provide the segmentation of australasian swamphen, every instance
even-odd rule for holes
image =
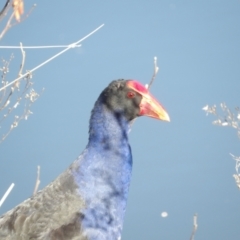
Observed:
[[[42,190],[16,207],[0,217],[0,240],[120,240],[123,222],[132,170],[132,158],[131,149],[128,142],[128,135],[130,122],[137,117],[143,115],[163,120],[170,121],[169,117],[167,113],[164,109],[154,98],[144,86],[138,82],[133,80],[117,80],[110,83],[108,87],[101,93],[95,104],[91,114],[89,132],[89,141],[83,153],[72,163],[68,169]]]

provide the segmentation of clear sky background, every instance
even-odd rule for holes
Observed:
[[[0,146],[0,197],[13,181],[16,185],[6,201],[0,209],[0,215],[31,196],[35,184],[37,164],[41,166],[41,188],[47,185],[71,164],[86,146],[88,137],[88,123],[92,107],[99,94],[112,80],[120,78],[136,79],[145,84],[150,81],[153,71],[153,57],[157,55],[160,71],[151,89],[152,94],[166,107],[171,119],[170,123],[142,117],[136,121],[130,134],[134,162],[133,173],[122,239],[154,240],[165,239],[189,239],[191,234],[194,214],[198,214],[198,228],[195,239],[239,239],[240,233],[240,193],[232,176],[235,172],[235,162],[228,153],[240,155],[239,142],[235,129],[212,126],[213,116],[207,116],[202,109],[206,104],[212,105],[224,102],[232,109],[240,104],[240,0],[211,0],[197,1],[193,0],[169,1],[165,0],[131,1],[95,1],[61,1],[57,0],[45,1],[25,1],[25,12],[36,2],[38,6],[24,22],[10,29],[1,41],[0,45],[19,45],[19,41],[26,45],[46,45],[69,44],[78,40],[103,23],[105,27],[83,42],[82,48],[70,50],[33,74],[34,88],[37,92],[46,89],[31,109],[33,113],[27,121],[23,121]],[[26,50],[26,60],[25,69],[31,69],[59,51],[58,49]],[[8,60],[12,52],[15,57],[10,66],[10,72],[7,76],[10,82],[16,77],[21,59],[20,50],[8,50],[0,49],[0,57]],[[9,126],[9,121],[1,125],[0,134],[4,134]],[[168,217],[161,218],[162,211],[168,212]],[[23,112],[23,102],[16,111]]]

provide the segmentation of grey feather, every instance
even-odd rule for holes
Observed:
[[[45,188],[32,197],[26,200],[22,203],[2,216],[0,218],[0,240],[46,240],[86,240],[88,239],[81,234],[81,228],[80,224],[81,220],[81,215],[78,211],[85,206],[77,192],[77,186],[74,181],[71,170],[77,162],[74,162],[68,170],[67,170]]]

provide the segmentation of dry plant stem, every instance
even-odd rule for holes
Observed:
[[[34,102],[39,96],[34,90],[33,91],[32,89],[35,100],[31,100],[31,96],[27,98],[24,109],[24,113],[19,117],[20,116],[15,116],[15,119],[13,123],[10,127],[7,133],[1,137],[0,142],[1,143],[6,139],[13,129],[17,127],[19,123],[22,119],[27,119],[32,112],[30,110],[31,107]],[[22,97],[21,96],[16,103],[8,112],[8,114],[6,114],[4,118],[6,118],[12,111],[15,107],[14,106],[19,103],[22,99]],[[31,85],[31,84],[29,81],[26,85],[24,92],[23,91],[22,95],[23,96]],[[3,121],[3,120],[4,119],[0,120]],[[32,94],[31,92],[30,95]]]
[[[22,55],[22,60],[19,71],[18,76],[19,77],[23,76],[22,75],[22,72],[24,67],[26,55],[25,51],[23,49],[22,43],[20,42],[21,51]],[[20,81],[18,81],[14,83],[14,88],[15,86],[18,90],[19,89]]]
[[[0,13],[0,21],[6,16],[8,9],[9,11],[10,4],[10,0],[7,0],[3,8]]]
[[[218,114],[216,105],[215,105],[211,107],[207,105],[202,109],[208,114],[214,114],[217,118],[218,119],[212,122],[214,123],[212,124],[226,127],[227,126],[233,127],[237,132],[238,138],[240,138],[240,110],[238,107],[236,108],[235,109],[236,112],[234,113],[227,107],[225,103],[221,103],[220,106],[224,114],[224,116],[222,116]],[[234,155],[230,153],[230,154],[235,161],[235,164],[236,174],[233,175],[234,178],[238,188],[240,189],[240,176],[239,172],[240,164],[240,156],[234,156]]]
[[[151,84],[152,86],[153,81],[154,81],[159,69],[157,65],[157,57],[154,57],[154,71],[151,81],[150,79],[150,83],[145,85],[145,86],[149,91]],[[130,124],[132,127],[133,123],[134,125],[135,119],[133,119]],[[129,131],[130,133],[131,129],[131,127]]]
[[[9,29],[13,26],[19,23],[19,22],[12,23],[12,21],[15,15],[14,11],[9,18],[9,20],[8,20],[6,25],[2,32],[1,31],[0,37],[0,41],[2,38]],[[21,21],[21,22],[25,20],[27,18],[28,18],[31,13],[36,6],[36,4],[34,4],[28,13]]]
[[[9,60],[10,61],[3,61],[4,63],[4,65],[2,69],[1,68],[2,73],[1,77],[2,81],[2,85],[4,86],[6,85],[6,81],[5,79],[8,72],[9,66],[13,58],[13,56],[12,54]],[[3,90],[1,94],[0,92],[0,112],[4,107],[5,103],[6,105],[6,101],[4,101],[4,99],[6,95],[6,88],[4,91]],[[3,100],[4,102],[2,105]]]
[[[11,89],[5,101],[4,100],[4,104],[0,107],[0,111],[7,107],[10,102],[9,100],[11,96],[13,93],[12,89]],[[1,119],[0,121],[1,123]]]
[[[233,176],[234,178],[238,188],[240,189],[240,175],[238,174],[233,174]]]
[[[33,83],[31,83],[28,81],[27,80],[25,87],[24,86],[24,91],[22,93],[18,98],[17,101],[13,107],[9,108],[8,112],[4,116],[1,120],[0,118],[0,123],[3,122],[4,119],[8,117],[8,115],[12,112],[15,107],[16,109],[15,105],[17,104],[18,106],[20,102],[23,98],[23,97],[29,88],[32,84]],[[12,90],[9,94],[8,98],[9,99],[11,95],[10,94],[12,94]],[[2,108],[0,110],[3,110],[3,106]]]
[[[37,176],[34,190],[33,194],[34,196],[37,192],[40,184],[40,166],[37,166]]]
[[[1,96],[0,104],[0,111],[7,107],[9,105],[10,101],[11,100],[9,100],[11,96],[13,93],[14,89],[11,88],[9,94],[8,92],[8,96],[6,98],[7,92],[5,89]],[[3,71],[2,80],[3,85],[6,81],[5,80],[6,75],[8,71],[7,68],[8,70],[11,61],[13,57],[11,57],[8,63],[7,61],[4,67],[5,69],[4,73]],[[3,101],[3,104],[1,104],[2,103]],[[5,101],[4,99],[5,97]],[[1,123],[1,119],[0,121]]]
[[[68,47],[55,55],[45,61],[34,68],[32,69],[27,73],[26,73],[14,80],[8,84],[7,83],[4,87],[0,88],[0,91],[2,91],[6,88],[10,86],[21,79],[27,76],[29,73],[29,72],[34,73],[33,72],[46,64],[62,54],[72,48],[73,48],[81,42],[88,38],[89,37],[105,25],[103,24],[101,25],[90,33],[81,39],[76,42],[69,45],[68,46]]]
[[[154,72],[151,80],[150,83],[149,83],[147,88],[150,89],[150,88],[154,81],[159,70],[159,67],[157,65],[157,57],[154,57]]]
[[[49,45],[51,46],[24,46],[24,49],[38,49],[53,48],[65,48],[69,46],[70,45],[51,45],[53,46]],[[16,46],[0,46],[0,49],[18,49],[22,47]],[[81,47],[81,43],[80,45],[76,45],[75,47]]]
[[[190,239],[190,240],[194,240],[194,237],[198,227],[197,222],[197,214],[195,214],[193,218],[193,228],[192,233]]]
[[[0,108],[0,111],[4,109],[8,104],[6,103],[8,103],[10,98],[14,91],[14,89],[15,87],[19,89],[19,81],[15,83],[13,87],[10,91],[9,94],[4,103]],[[20,70],[19,71],[18,76],[21,76],[25,61],[25,52],[22,47],[22,43],[20,43],[21,50],[22,56],[22,62],[20,66]],[[11,110],[9,110],[8,113],[5,118],[11,113]],[[25,94],[26,91],[23,91],[22,95]],[[18,98],[20,101],[22,96]],[[0,120],[1,123],[4,118]],[[27,90],[26,87],[25,85],[25,90]],[[0,102],[1,104],[1,100]]]
[[[14,121],[11,125],[7,133],[0,139],[0,143],[4,141],[14,128],[17,127],[20,121],[25,118],[26,120],[30,113],[31,115],[30,107],[39,95],[32,91],[28,94],[29,98],[26,98],[26,94],[29,89],[32,85],[32,83],[28,80],[30,79],[26,77],[26,83],[24,89],[21,94],[17,99],[16,103],[8,109],[7,113],[3,115],[2,119],[0,119],[0,123],[4,121],[20,103],[21,100],[25,98],[26,100],[25,105],[24,112],[21,117],[17,116],[16,115]],[[10,91],[4,105],[0,108],[0,110],[2,110],[8,106],[10,102],[10,97],[11,97],[13,93],[15,88],[19,89],[20,85],[20,81],[17,81],[10,89]],[[26,56],[21,43],[20,44],[22,55],[22,61],[20,67],[20,69],[18,75],[21,76],[25,61]],[[34,93],[34,101],[33,101],[29,95],[33,95]]]
[[[15,184],[13,183],[12,183],[5,193],[0,201],[0,208],[4,202],[12,190]]]
[[[22,75],[22,71],[25,63],[26,54],[24,50],[23,49],[22,43],[20,41],[20,45],[22,56],[22,63],[21,63],[19,72],[18,76],[21,76]]]
[[[2,32],[1,31],[0,37],[0,41],[2,38],[5,34],[11,27],[11,25],[12,27],[11,22],[14,17],[14,11],[9,18],[9,20],[8,20],[6,25]]]

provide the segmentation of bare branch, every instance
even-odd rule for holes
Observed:
[[[16,82],[10,89],[2,91],[0,104],[2,102],[0,106],[0,111],[6,110],[5,111],[5,112],[2,117],[1,116],[0,123],[1,123],[8,118],[11,113],[19,106],[21,101],[25,100],[24,110],[22,114],[20,116],[15,114],[14,119],[7,132],[0,139],[0,143],[4,141],[13,130],[15,128],[18,126],[20,121],[24,119],[27,120],[30,114],[33,114],[30,110],[31,105],[38,99],[39,95],[33,88],[30,87],[34,84],[31,81],[32,75],[28,72],[26,73],[28,74],[25,78],[25,83],[22,89],[22,90],[18,96],[14,95],[16,87],[19,91],[20,89],[20,81]],[[9,66],[12,56],[9,61],[4,61],[4,65],[2,69],[0,69],[1,71],[8,72]],[[22,48],[22,55],[23,55],[20,67],[19,75],[21,75],[25,60],[25,53]],[[2,78],[2,83],[4,87],[7,83],[5,79],[5,77],[6,73],[3,73]]]
[[[30,89],[29,93],[26,94],[24,98],[26,100],[23,114],[20,116],[16,115],[14,118],[14,120],[9,129],[7,133],[2,136],[2,139],[0,139],[0,143],[2,143],[7,137],[11,132],[12,130],[18,126],[20,121],[24,119],[27,120],[30,115],[33,114],[30,110],[30,108],[34,102],[38,99],[39,95],[33,88],[31,89]],[[19,104],[23,96],[26,92],[32,84],[31,82],[27,82],[24,90],[21,96],[22,96],[22,97],[19,97],[17,101],[14,105],[13,107],[9,108],[8,113],[4,115],[4,118],[0,120],[2,121],[7,118],[7,117]]]
[[[40,185],[40,166],[37,166],[37,176],[34,190],[33,195],[35,195],[37,193],[39,185]]]
[[[6,25],[2,32],[1,31],[0,37],[0,41],[2,38],[5,34],[11,27],[11,25],[12,27],[11,22],[14,17],[14,11],[9,18],[9,20],[8,20]]]
[[[7,0],[3,8],[0,13],[0,21],[6,16],[8,9],[9,11],[10,4],[10,0]]]
[[[217,110],[216,105],[215,105],[211,107],[207,105],[206,106],[202,108],[206,113],[208,116],[209,112],[210,114],[214,114],[217,118],[217,120],[213,121],[214,126],[215,125],[224,126],[229,126],[235,128],[237,131],[239,139],[240,137],[240,112],[239,108],[235,108],[236,112],[235,114],[227,107],[225,103],[221,103],[220,106],[222,110],[223,114],[223,116],[219,114],[218,114]]]
[[[146,85],[146,88],[150,89],[150,88],[154,81],[159,70],[159,67],[157,65],[157,57],[154,57],[154,72],[152,77],[150,83]]]
[[[12,54],[10,58],[8,61],[4,60],[2,60],[3,62],[3,66],[0,70],[2,73],[1,77],[2,79],[2,86],[5,86],[7,83],[6,79],[5,79],[7,74],[9,71],[9,66],[13,58],[14,58]],[[0,112],[2,108],[1,105],[1,103],[3,107],[6,103],[6,100],[4,103],[4,99],[6,96],[6,90],[5,90],[0,93]]]
[[[28,13],[29,14],[26,14],[24,18],[20,21],[20,15],[24,14],[23,13],[23,1],[21,0],[14,0],[12,5],[13,9],[13,11],[7,22],[6,26],[5,27],[1,33],[0,36],[0,41],[2,38],[9,29],[13,26],[23,21],[27,18],[28,18],[31,13],[36,6],[36,4],[34,4]],[[15,16],[16,21],[14,22],[11,21],[14,19]]]
[[[28,72],[32,72],[31,73],[43,66],[54,59],[70,49],[73,48],[77,45],[79,45],[79,43],[83,41],[89,37],[105,25],[103,24],[88,34],[87,35],[76,42],[71,44],[66,48],[60,52],[48,59],[31,70]],[[10,86],[19,80],[27,76],[30,73],[26,73],[11,82],[5,85],[4,87],[0,88],[0,92],[1,91]]]
[[[18,76],[21,76],[22,74],[23,66],[24,68],[26,54],[24,50],[23,49],[22,43],[20,41],[20,45],[22,56],[22,63],[21,63],[19,72]]]
[[[196,213],[193,217],[193,228],[192,233],[190,237],[190,240],[194,240],[194,237],[198,227],[197,222],[197,215]]]
[[[4,202],[12,190],[15,184],[13,183],[12,183],[5,193],[0,201],[0,208]]]
[[[238,188],[240,189],[240,175],[238,174],[233,174],[233,176],[234,178]]]
[[[149,84],[145,84],[145,86],[148,90],[149,89],[153,82],[156,76],[159,69],[157,65],[157,57],[154,57],[154,72],[151,80]],[[132,126],[134,124],[135,120],[134,118],[133,120],[132,120],[130,125]],[[131,130],[131,128],[129,128],[129,133]],[[1,92],[1,88],[0,90]]]
[[[24,49],[38,49],[53,48],[65,48],[69,46],[70,45],[52,45],[48,46],[24,46]],[[0,46],[0,49],[17,49],[21,48],[21,46]],[[81,43],[80,45],[73,46],[76,47],[81,47]]]
[[[225,103],[221,103],[220,106],[222,110],[223,114],[218,114],[216,105],[215,105],[211,107],[207,105],[204,107],[203,108],[207,115],[209,114],[213,114],[218,118],[212,122],[214,125],[223,126],[225,127],[228,126],[233,128],[236,129],[238,138],[240,138],[240,111],[239,107],[237,107],[235,108],[235,112],[233,112],[227,107]],[[239,172],[240,166],[240,156],[237,157],[230,153],[230,154],[235,161],[236,162],[235,164],[236,174],[233,175],[234,178],[238,188],[240,189],[240,176]]]

